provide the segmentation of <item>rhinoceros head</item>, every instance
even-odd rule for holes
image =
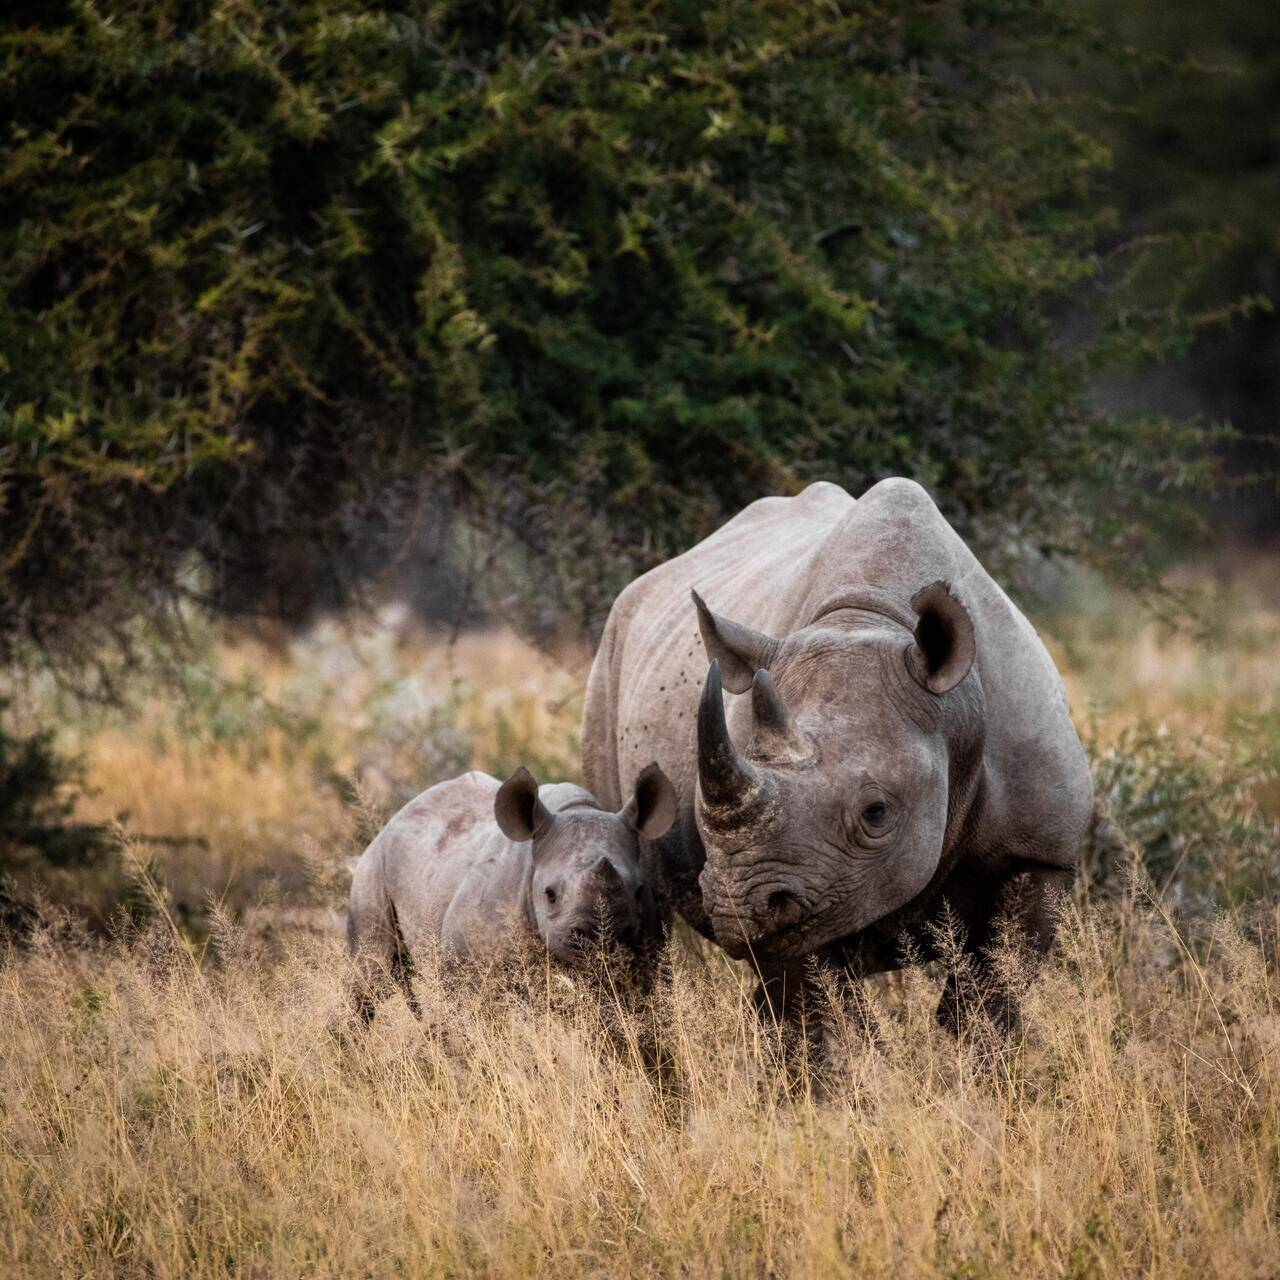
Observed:
[[[805,955],[883,918],[918,896],[939,868],[950,821],[956,821],[953,773],[975,760],[981,749],[981,688],[976,676],[966,681],[976,653],[970,615],[940,581],[916,594],[910,611],[864,610],[855,626],[835,626],[829,617],[779,640],[712,613],[695,593],[703,640],[711,658],[699,708],[696,819],[707,853],[699,887],[717,939],[732,954],[778,959]],[[749,735],[737,746],[727,728],[721,682],[733,692],[750,693]]]
[[[537,782],[521,767],[501,787],[495,799],[494,815],[504,835],[515,841],[532,841],[531,910],[537,929],[553,956],[569,963],[605,943],[635,950],[654,940],[660,924],[652,892],[643,875],[639,857],[639,838],[656,839],[668,831],[678,806],[673,786],[655,762],[640,772],[632,798],[617,814],[584,805],[551,812],[540,801]]]

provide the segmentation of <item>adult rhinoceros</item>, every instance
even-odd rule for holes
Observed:
[[[584,713],[583,760],[587,784],[607,807],[621,804],[621,783],[656,758],[678,790],[679,817],[666,837],[647,850],[649,875],[665,905],[733,955],[752,958],[763,981],[757,999],[794,1014],[809,956],[864,974],[898,966],[904,931],[929,955],[929,922],[946,902],[964,927],[980,982],[996,917],[1007,912],[1040,950],[1053,941],[1055,899],[1073,877],[1091,810],[1090,774],[1056,669],[1035,632],[915,482],[891,478],[856,500],[832,483],[813,484],[796,497],[758,500],[699,545],[637,579],[614,602],[590,676]],[[957,1011],[955,988],[946,993],[939,1015],[949,1021]],[[737,697],[725,709],[721,683]]]

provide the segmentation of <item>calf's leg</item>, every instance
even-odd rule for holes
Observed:
[[[385,902],[371,915],[358,910],[354,904],[348,919],[348,942],[354,965],[351,983],[351,997],[354,1017],[365,1026],[372,1021],[377,1005],[393,988],[398,986],[415,1018],[421,1018],[421,1011],[412,988],[413,968],[412,958],[403,938],[393,904]]]

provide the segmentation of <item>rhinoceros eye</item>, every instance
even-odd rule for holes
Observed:
[[[548,903],[554,905],[557,899],[556,891],[553,887],[549,886],[545,890],[545,895]]]
[[[863,820],[870,829],[875,829],[883,825],[888,816],[888,807],[881,801],[874,801],[863,808],[862,815]]]

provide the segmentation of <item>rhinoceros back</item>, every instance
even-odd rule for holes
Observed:
[[[707,664],[689,591],[695,588],[711,608],[757,630],[780,637],[811,623],[829,602],[865,589],[891,598],[906,612],[915,593],[937,579],[948,582],[974,619],[978,669],[987,702],[985,768],[988,779],[974,839],[1054,866],[1074,863],[1091,804],[1089,770],[1070,719],[1060,678],[1037,634],[942,516],[926,492],[912,481],[888,479],[855,500],[835,484],[816,483],[794,498],[762,498],[689,551],[640,577],[620,595],[612,610],[589,678],[583,725],[583,765],[587,784],[607,807],[620,804],[621,781],[655,758],[675,784],[688,825],[696,778],[696,708]],[[745,699],[736,699],[729,712],[730,728],[741,725]]]

